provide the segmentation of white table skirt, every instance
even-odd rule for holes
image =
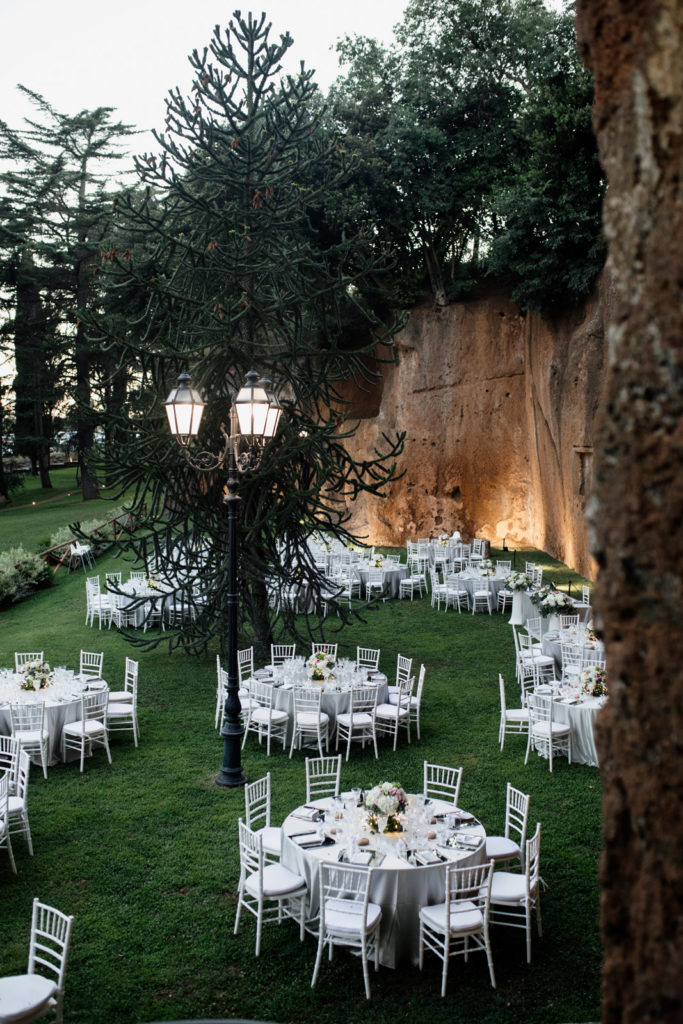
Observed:
[[[487,580],[491,584],[493,605],[495,610],[499,591],[505,587],[507,576],[499,575],[488,577],[484,577],[479,573],[474,573],[464,570],[463,572],[454,574],[454,578],[466,588],[471,602],[475,589],[484,589]]]
[[[33,694],[20,691],[18,677],[9,676],[0,689],[0,700],[15,701],[12,689],[16,685],[16,702],[34,703],[41,701],[45,703],[45,727],[48,733],[48,764],[53,765],[62,759],[62,734],[64,726],[79,719],[81,712],[80,696],[73,696],[84,684],[77,675],[59,686],[54,685],[47,689]],[[8,704],[0,704],[0,734],[11,735],[11,716]],[[33,763],[40,764],[40,757],[36,755],[31,758]],[[70,752],[67,759],[72,758]]]
[[[549,638],[544,634],[541,641],[543,654],[554,658],[556,669],[556,677],[560,679],[562,668],[562,646],[559,639]],[[597,653],[599,657],[604,658],[604,644],[599,641],[570,646],[577,646],[581,650],[585,649],[593,653]]]
[[[382,918],[380,933],[380,961],[385,966],[394,968],[403,963],[417,964],[419,953],[419,911],[422,906],[444,902],[446,864],[442,862],[421,866],[412,865],[390,852],[373,873],[371,900],[382,907]],[[302,850],[289,836],[311,830],[317,827],[291,815],[283,822],[282,864],[304,877],[308,886],[307,919],[311,924],[317,918],[319,909],[319,866],[322,861],[337,862],[340,851],[338,844]],[[470,831],[481,838],[479,847],[471,851],[449,850],[449,859],[460,866],[483,863],[486,837],[483,825]],[[439,801],[433,801],[432,810],[436,813],[453,810],[452,805]],[[320,800],[313,803],[322,808],[329,806],[329,800]]]
[[[573,763],[597,767],[599,763],[597,750],[595,745],[594,728],[597,715],[602,703],[600,698],[586,697],[581,704],[574,705],[555,700],[553,708],[553,720],[559,723],[569,723],[571,730],[571,758]]]
[[[394,599],[397,598],[399,593],[400,581],[408,577],[408,567],[405,565],[396,565],[398,566],[381,567],[384,575],[384,585],[387,589],[387,593],[383,596]],[[361,581],[361,596],[365,597],[365,589],[368,578],[368,568],[356,568],[357,574]]]
[[[550,627],[550,616],[542,617],[537,606],[532,603],[530,594],[527,592],[522,592],[522,613],[523,623],[525,626],[529,618],[541,617],[541,634],[545,633]],[[581,621],[586,622],[591,618],[592,611],[591,606],[573,599],[573,607],[572,614],[579,614]]]
[[[339,690],[333,689],[331,684],[327,684],[322,693],[321,708],[329,717],[330,750],[334,750],[334,733],[337,715],[348,711],[350,707],[350,692],[348,688]],[[291,742],[293,727],[294,703],[293,686],[298,684],[285,683],[277,686],[274,699],[274,708],[287,711],[289,718],[287,733],[287,743]],[[386,703],[388,696],[388,685],[386,676],[380,674],[375,677],[379,690],[377,704]],[[262,678],[259,682],[268,682]]]

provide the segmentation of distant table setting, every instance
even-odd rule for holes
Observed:
[[[95,680],[90,677],[80,675],[63,667],[57,667],[52,671],[47,664],[45,671],[35,684],[29,686],[26,676],[9,669],[0,669],[0,734],[10,735],[12,728],[10,705],[43,703],[45,707],[45,727],[48,733],[48,763],[53,764],[61,759],[61,741],[63,726],[80,719],[82,692],[108,689],[105,680]]]
[[[597,713],[608,699],[606,695],[594,696],[585,692],[582,688],[579,682],[568,684],[541,685],[536,688],[537,693],[553,694],[553,721],[569,725],[571,730],[571,763],[597,767],[599,763],[597,750],[594,737],[594,729]]]
[[[287,711],[290,717],[288,740],[291,736],[293,705],[293,688],[302,686],[320,689],[322,693],[321,708],[329,717],[331,732],[338,714],[349,710],[351,691],[354,686],[372,684],[378,687],[378,704],[386,702],[388,694],[387,676],[379,671],[366,669],[358,670],[354,660],[338,659],[330,666],[327,678],[313,680],[309,664],[302,655],[276,665],[268,665],[254,672],[254,679],[261,683],[271,684],[275,689],[273,706],[277,709]]]
[[[460,866],[483,863],[486,835],[483,826],[473,815],[442,800],[428,799],[421,795],[405,795],[405,810],[397,816],[372,815],[360,789],[339,796],[319,799],[295,809],[284,821],[281,863],[306,879],[309,895],[307,918],[311,922],[317,917],[319,906],[319,868],[322,861],[345,862],[374,868],[369,898],[383,908],[380,938],[380,961],[386,966],[395,967],[402,963],[417,963],[419,948],[419,911],[422,906],[443,900],[446,863],[456,863]],[[402,831],[383,831],[398,823]]]

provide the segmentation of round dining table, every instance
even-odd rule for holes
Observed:
[[[368,577],[368,572],[369,568],[379,568],[383,573],[383,580],[385,591],[382,597],[395,599],[399,596],[400,582],[408,577],[409,571],[408,566],[404,564],[390,563],[385,563],[381,566],[374,566],[363,563],[362,567],[358,565],[352,566],[361,582],[361,592],[364,596]]]
[[[332,668],[333,676],[323,682],[314,682],[307,671],[304,660],[300,658],[278,666],[269,666],[255,672],[254,677],[258,682],[270,684],[275,688],[273,706],[278,710],[288,711],[289,719],[287,734],[287,743],[291,741],[294,717],[294,698],[293,691],[295,686],[305,686],[322,690],[321,709],[330,718],[329,733],[333,738],[337,714],[350,711],[351,692],[352,686],[373,684],[378,687],[378,705],[388,701],[388,681],[386,675],[378,671],[366,670],[355,672],[355,662],[340,661],[337,673]]]
[[[354,796],[349,792],[336,801],[332,798],[319,799],[290,813],[283,823],[281,863],[305,878],[308,888],[306,916],[310,931],[317,934],[320,864],[325,861],[357,863],[373,869],[370,899],[381,906],[380,960],[383,965],[393,968],[405,963],[417,964],[419,957],[419,911],[422,906],[443,902],[447,863],[463,866],[484,863],[486,836],[484,826],[472,815],[442,800],[429,800],[423,812],[416,806],[421,798],[409,795],[406,831],[389,835],[371,833],[366,825],[368,812],[357,806]],[[414,822],[424,813],[423,822],[417,831],[407,826],[412,813]]]
[[[0,670],[0,734],[10,735],[12,731],[10,705],[43,703],[45,707],[45,717],[44,724],[48,734],[48,764],[53,765],[62,759],[62,733],[64,726],[78,720],[81,714],[81,694],[87,690],[106,689],[108,684],[103,680],[94,680],[63,668],[56,668],[52,674],[49,687],[39,690],[23,690],[20,685],[23,677],[10,670]],[[39,764],[39,758],[36,754],[32,759],[34,763]]]

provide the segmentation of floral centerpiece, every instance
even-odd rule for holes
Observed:
[[[479,561],[479,568],[482,576],[490,576],[494,575],[494,568],[492,560],[490,558],[486,558]]]
[[[522,592],[527,591],[531,583],[529,576],[522,572],[512,572],[507,578],[505,585],[507,590],[515,592]]]
[[[403,832],[403,827],[398,816],[407,809],[407,796],[405,792],[397,783],[383,782],[365,793],[364,805],[370,812],[368,819],[368,826],[372,832],[380,832],[380,817],[386,816],[386,823],[383,829],[385,833]]]
[[[583,691],[592,696],[607,696],[607,674],[604,668],[597,666],[590,666],[583,669],[581,673],[580,679]]]
[[[21,672],[22,678],[19,685],[22,690],[32,691],[46,689],[50,684],[50,678],[51,670],[49,664],[44,661],[30,661],[23,666]]]
[[[332,669],[335,664],[335,659],[329,654],[323,651],[318,651],[309,658],[307,664],[310,671],[310,678],[316,682],[323,682],[332,677]]]
[[[382,568],[383,566],[383,559],[380,557],[376,557],[373,562],[373,566],[377,568]]]
[[[449,538],[447,534],[443,534],[439,536],[439,542],[441,546],[445,546],[449,543]]]
[[[538,607],[540,614],[544,617],[551,615],[559,614],[565,611],[572,610],[574,606],[571,598],[568,593],[556,590],[552,583],[542,587],[531,595],[531,602]]]

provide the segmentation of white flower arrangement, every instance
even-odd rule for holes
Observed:
[[[310,676],[313,681],[324,681],[328,679],[332,676],[332,669],[335,664],[335,659],[329,654],[323,651],[318,651],[309,658],[307,664],[310,671]]]
[[[370,811],[368,822],[370,829],[374,832],[379,832],[378,815],[386,816],[387,820],[384,831],[389,833],[402,831],[402,825],[397,815],[405,811],[407,807],[407,796],[404,790],[397,783],[383,782],[365,793],[364,805]]]
[[[19,684],[21,689],[29,691],[34,690],[41,690],[47,688],[50,684],[51,669],[48,663],[43,661],[29,661],[22,668],[22,679]]]
[[[510,591],[517,592],[523,592],[528,590],[531,584],[529,576],[522,572],[512,572],[507,578],[505,584],[505,588]]]
[[[604,668],[597,666],[590,666],[583,669],[581,673],[580,679],[583,691],[589,695],[598,697],[607,695],[607,674]]]
[[[531,601],[538,607],[540,614],[544,617],[553,614],[559,614],[564,611],[573,609],[574,605],[572,600],[568,593],[556,590],[552,584],[541,588],[531,595]]]

